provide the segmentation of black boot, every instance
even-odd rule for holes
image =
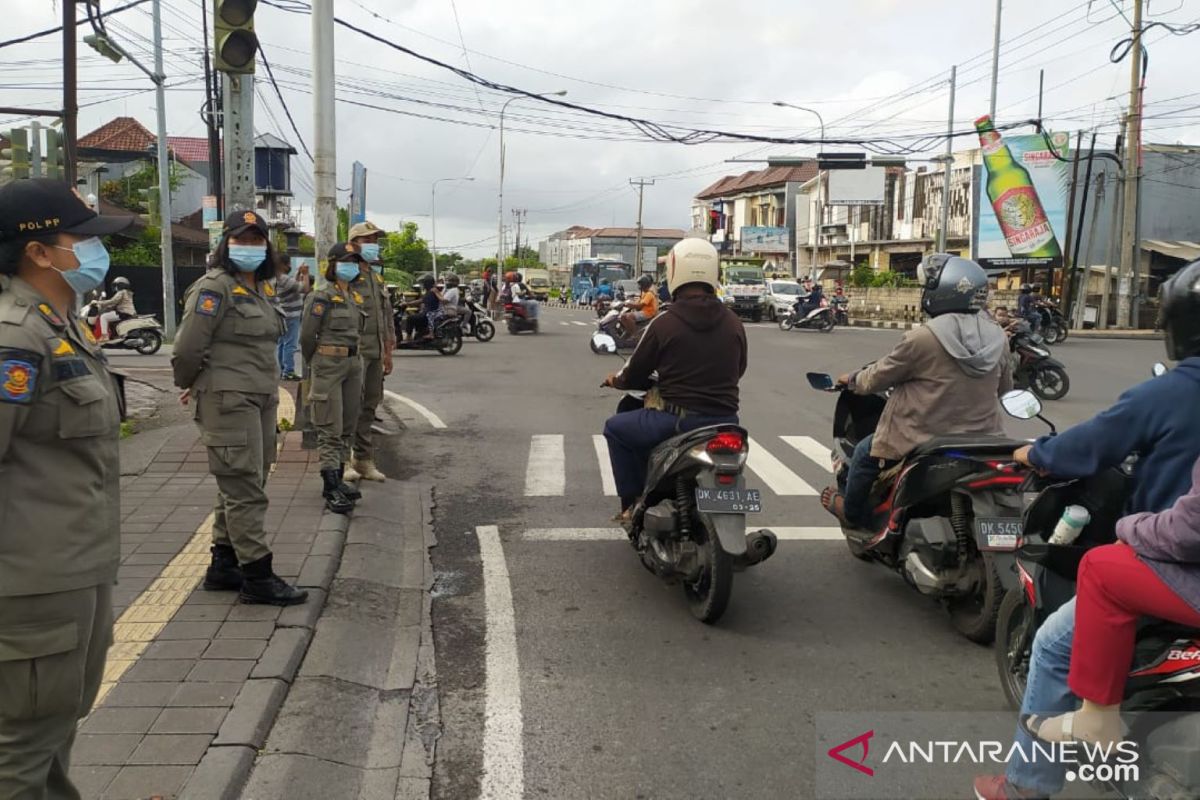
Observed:
[[[272,567],[273,556],[269,554],[262,558],[241,566],[244,577],[238,599],[243,603],[279,605],[284,606],[302,603],[307,599],[307,591],[299,589],[289,584],[274,573]]]
[[[323,482],[323,496],[326,502],[326,508],[334,513],[345,514],[353,510],[355,504],[341,491],[337,468],[321,469],[321,474]]]
[[[356,501],[362,498],[361,491],[344,480],[345,465],[343,464],[337,469],[337,475],[339,483],[338,488],[345,497],[352,501]]]
[[[234,549],[229,545],[213,545],[210,549],[212,556],[210,565],[207,569],[203,583],[203,588],[210,591],[237,590],[241,588],[243,581],[243,576]]]

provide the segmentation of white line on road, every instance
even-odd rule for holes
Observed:
[[[439,417],[426,407],[416,401],[394,392],[390,390],[385,390],[385,396],[407,405],[413,409],[427,420],[434,429],[445,429],[447,426]]]
[[[570,326],[570,322],[568,321],[560,321],[559,324],[563,326]]]
[[[778,459],[751,438],[747,465],[768,487],[778,495],[799,496],[811,496],[819,494],[815,489],[792,471]]]
[[[809,436],[780,436],[781,439],[827,471],[832,473],[831,449]]]
[[[609,541],[625,540],[629,537],[622,528],[536,528],[526,530],[523,535],[524,539],[530,541]],[[799,527],[787,526],[762,526],[754,523],[753,519],[747,518],[747,530],[755,530],[765,527],[775,533],[780,541],[839,541],[844,537],[839,527],[804,526]]]
[[[531,440],[527,468],[525,488],[525,496],[562,496],[565,492],[565,468],[564,437],[561,433],[560,434],[534,435]]]
[[[572,324],[576,325],[577,326],[589,326],[590,323],[582,321],[574,320],[572,320]]]
[[[593,442],[602,481],[603,491],[606,496],[616,496],[617,494],[612,466],[606,439],[602,434],[593,434]]]
[[[518,654],[515,627],[515,618],[510,581],[498,526],[478,526],[476,530],[480,549],[486,613],[485,645],[486,663],[485,714],[483,738],[483,773],[481,777],[480,797],[486,800],[521,800],[524,794],[523,775],[523,725]]]

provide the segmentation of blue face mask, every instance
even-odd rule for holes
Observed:
[[[102,241],[97,236],[75,243],[70,248],[54,245],[57,249],[72,250],[80,264],[76,270],[61,270],[55,267],[66,283],[78,294],[83,295],[102,285],[109,269],[110,256]]]
[[[373,262],[379,259],[380,251],[380,245],[377,243],[364,243],[360,245],[362,256],[369,262]]]
[[[382,264],[372,264],[371,268],[373,272],[378,275],[382,275],[384,269]]]
[[[359,263],[355,262],[338,262],[335,268],[337,278],[343,281],[351,282],[358,278],[361,273]]]
[[[266,258],[266,245],[242,245],[230,243],[228,249],[230,261],[243,273],[250,273],[255,271],[262,265]]]

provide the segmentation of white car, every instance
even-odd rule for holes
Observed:
[[[786,280],[767,280],[766,285],[767,308],[766,312],[767,318],[773,322],[793,307],[803,292],[802,286],[798,282]]]

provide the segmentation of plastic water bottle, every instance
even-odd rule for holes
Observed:
[[[1082,530],[1090,521],[1090,513],[1085,507],[1077,505],[1070,505],[1065,508],[1061,517],[1056,525],[1053,533],[1048,542],[1053,545],[1067,545],[1072,543],[1080,534]]]

